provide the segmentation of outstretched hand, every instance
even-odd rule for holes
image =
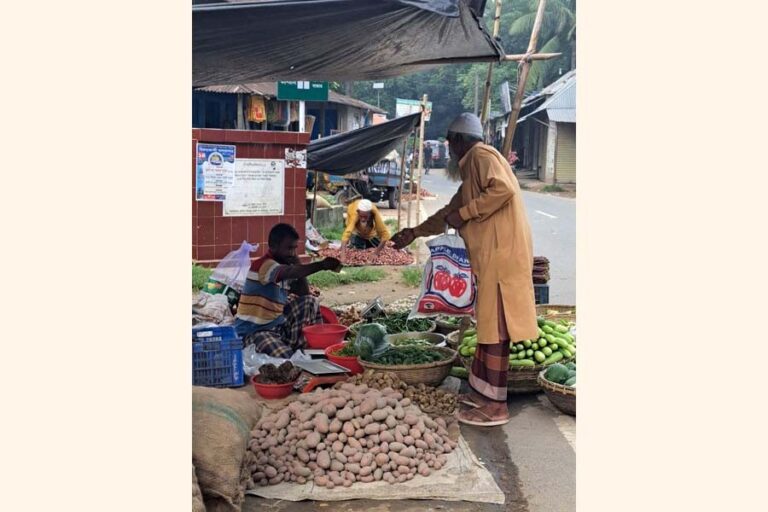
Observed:
[[[395,234],[391,239],[396,249],[401,249],[409,245],[414,241],[416,237],[412,228],[406,228]]]

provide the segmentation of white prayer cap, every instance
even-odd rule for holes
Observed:
[[[472,113],[462,113],[455,118],[448,128],[448,132],[467,134],[475,136],[479,138],[483,138],[483,131],[480,119]]]
[[[372,205],[371,201],[366,199],[361,199],[357,206],[357,210],[363,212],[368,212],[372,211]]]

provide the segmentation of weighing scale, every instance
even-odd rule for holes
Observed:
[[[322,385],[332,385],[337,382],[346,381],[349,376],[350,370],[344,367],[325,359],[314,359],[311,361],[298,361],[294,363],[294,366],[301,368],[303,372],[297,383],[302,390],[302,393],[307,393]]]

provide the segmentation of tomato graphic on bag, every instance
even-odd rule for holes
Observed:
[[[461,297],[466,290],[468,285],[466,280],[469,276],[463,273],[457,273],[451,278],[449,289],[449,293],[454,297]]]
[[[443,291],[449,289],[452,283],[452,278],[450,272],[448,272],[444,266],[438,266],[434,276],[434,289],[438,291]]]

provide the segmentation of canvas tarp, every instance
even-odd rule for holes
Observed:
[[[435,471],[428,477],[418,477],[408,481],[394,485],[381,481],[347,487],[338,487],[332,490],[317,486],[312,481],[302,485],[294,483],[285,483],[248,490],[246,494],[260,496],[265,498],[292,501],[312,500],[319,501],[340,501],[356,499],[384,500],[429,499],[449,501],[464,501],[482,503],[505,504],[505,496],[490,473],[472,452],[464,438],[460,436],[457,448],[448,457],[448,463],[439,471]]]
[[[332,175],[341,176],[364,169],[378,162],[387,156],[392,151],[402,147],[404,139],[419,123],[421,114],[416,113],[386,122],[312,141],[307,148],[307,168]]]
[[[471,0],[221,0],[214,2],[195,0],[193,4],[193,86],[285,80],[364,80],[394,77],[447,63],[489,61],[499,61],[504,52],[488,33],[482,20],[474,11],[482,8],[484,1]]]

